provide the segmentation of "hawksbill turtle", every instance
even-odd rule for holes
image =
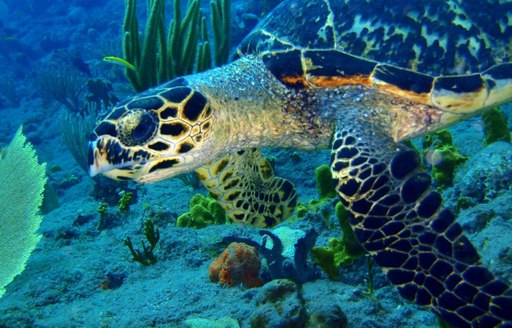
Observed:
[[[232,63],[209,71],[176,79],[144,92],[117,106],[101,120],[91,136],[89,161],[91,175],[101,173],[117,180],[157,181],[195,170],[201,181],[234,220],[261,227],[271,226],[287,218],[295,207],[297,199],[292,183],[274,175],[271,167],[258,149],[265,146],[315,150],[331,147],[330,168],[341,200],[351,214],[351,225],[359,242],[372,256],[405,299],[427,307],[455,327],[487,327],[512,325],[512,290],[483,266],[479,256],[450,211],[443,208],[441,195],[431,188],[431,177],[419,169],[420,157],[402,141],[443,128],[477,114],[486,109],[512,100],[512,4],[496,0],[487,0],[482,3],[460,0],[434,0],[403,4],[397,1],[342,0],[285,0],[264,18],[238,47]]]

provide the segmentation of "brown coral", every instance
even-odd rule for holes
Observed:
[[[247,288],[251,288],[260,286],[264,283],[258,278],[259,271],[261,266],[261,262],[257,250],[253,247],[244,243],[233,242],[209,265],[209,277],[212,282],[220,282],[220,284],[232,287],[236,285],[242,285]]]

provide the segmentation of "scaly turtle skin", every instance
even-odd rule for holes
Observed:
[[[236,61],[223,67],[172,81],[145,92],[118,106],[99,123],[90,142],[90,174],[102,173],[115,179],[152,182],[195,169],[204,184],[219,201],[233,220],[262,227],[271,226],[287,218],[296,206],[296,195],[291,182],[274,176],[271,167],[256,148],[267,146],[309,149],[332,148],[331,169],[338,193],[351,214],[351,224],[360,243],[374,258],[404,298],[430,308],[454,327],[512,326],[512,291],[507,284],[495,278],[481,263],[480,258],[450,211],[443,209],[441,196],[431,189],[431,177],[419,170],[419,156],[399,141],[442,128],[512,99],[512,65],[511,61],[512,5],[496,0],[487,0],[476,5],[464,0],[443,1],[434,0],[405,5],[398,1],[340,0],[286,0],[266,17],[238,48]]]

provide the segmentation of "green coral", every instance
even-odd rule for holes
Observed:
[[[210,197],[206,197],[201,194],[197,194],[192,197],[189,204],[190,208],[190,211],[179,216],[177,220],[177,226],[180,227],[203,228],[210,225],[219,224],[224,224],[229,222],[224,209],[222,207],[216,200]]]
[[[103,202],[100,202],[97,209],[98,214],[102,217],[106,216],[108,213],[108,204]]]
[[[511,136],[507,121],[498,107],[495,107],[483,113],[482,116],[483,125],[485,136],[484,143],[487,145],[497,141],[502,141],[511,142]]]
[[[314,259],[314,263],[318,265],[327,275],[331,280],[336,280],[339,274],[338,270],[338,266],[335,261],[335,254],[336,250],[334,249],[335,245],[332,245],[331,242],[334,238],[329,241],[329,246],[317,247],[312,248],[311,252],[312,252]]]
[[[120,192],[120,197],[119,201],[118,206],[120,212],[125,213],[129,212],[130,208],[130,206],[134,201],[134,196],[132,192],[124,190]]]
[[[432,167],[432,176],[439,182],[441,186],[447,186],[452,184],[455,172],[458,166],[464,163],[468,158],[460,153],[453,143],[452,137],[449,131],[444,129],[428,135],[423,138],[423,142],[424,156]]]
[[[112,214],[108,212],[108,204],[104,202],[100,202],[98,205],[97,211],[99,215],[99,221],[98,219],[97,229],[100,231],[111,228],[115,225],[116,218],[115,214]]]
[[[329,165],[321,165],[315,169],[315,177],[318,195],[319,195],[319,200],[329,199],[338,196],[336,191],[333,182],[332,175]]]
[[[146,238],[150,245],[148,249],[143,241],[141,241],[142,251],[135,250],[132,244],[131,239],[127,236],[124,241],[124,243],[129,249],[133,260],[138,262],[143,265],[148,266],[156,263],[157,261],[156,257],[153,252],[160,238],[159,229],[155,227],[151,220],[147,220],[144,224],[144,234]]]
[[[309,211],[308,207],[304,204],[303,203],[299,203],[297,207],[296,206],[295,215],[298,218],[302,218],[306,216]]]
[[[336,216],[339,222],[342,233],[341,237],[335,238],[330,238],[328,246],[320,247],[313,247],[312,252],[315,263],[324,270],[330,279],[336,279],[338,276],[338,267],[343,264],[358,258],[367,252],[362,248],[358,242],[350,225],[346,209],[344,207],[340,201],[335,206],[335,210]]]
[[[474,201],[467,197],[462,197],[457,199],[456,206],[457,211],[459,212],[460,210],[467,209],[475,205]]]

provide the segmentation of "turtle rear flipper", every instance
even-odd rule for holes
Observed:
[[[196,170],[200,180],[210,193],[222,206],[233,222],[240,222],[257,227],[269,227],[277,224],[288,218],[292,213],[297,203],[297,197],[294,185],[288,180],[274,176],[272,166],[263,156],[260,150],[251,149],[236,152],[203,166]]]
[[[400,143],[396,143],[376,125],[363,118],[360,109],[344,110],[338,119],[331,157],[331,168],[333,176],[338,182],[336,188],[344,203],[352,214],[350,223],[359,242],[372,255],[402,296],[406,299],[429,307],[454,327],[492,327],[512,322],[512,291],[507,284],[494,277],[492,273],[482,266],[479,256],[450,211],[442,208],[442,197],[435,191],[431,191],[431,177],[419,169],[420,159],[417,153]]]

